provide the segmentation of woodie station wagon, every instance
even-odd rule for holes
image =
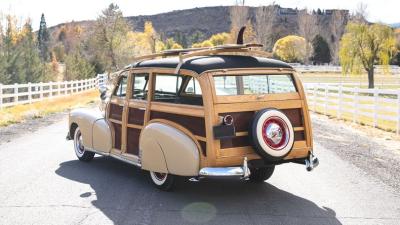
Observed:
[[[312,132],[307,104],[302,84],[291,66],[283,62],[263,57],[264,52],[253,50],[260,45],[250,44],[236,44],[209,48],[174,50],[135,59],[134,63],[117,73],[111,95],[105,101],[104,112],[86,109],[77,109],[70,112],[68,139],[73,139],[75,152],[80,161],[91,161],[95,154],[110,156],[137,166],[144,170],[149,171],[150,179],[157,187],[163,190],[171,189],[177,176],[186,177],[198,180],[209,177],[238,177],[255,182],[263,182],[271,176],[276,165],[290,162],[304,164],[309,172],[318,165],[318,160],[313,154]]]

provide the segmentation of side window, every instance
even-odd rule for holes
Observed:
[[[134,99],[143,100],[147,100],[148,87],[149,79],[149,74],[134,74],[133,79],[133,85],[132,98]]]
[[[153,99],[153,101],[158,102],[164,102],[177,104],[196,105],[203,105],[203,102],[199,83],[189,76],[176,75],[164,74],[156,74],[155,81],[155,89]]]
[[[198,80],[193,77],[189,80],[187,87],[186,85],[185,92],[186,94],[195,95],[200,95],[202,94],[199,82],[198,81]]]
[[[127,77],[125,76],[121,76],[120,80],[119,78],[118,86],[115,90],[113,94],[115,96],[122,97],[126,96],[127,82]]]
[[[158,74],[156,75],[155,84],[155,91],[153,100],[155,101],[166,102],[171,102],[173,103],[177,101],[178,95],[179,90],[182,83],[182,76],[178,75],[162,75]]]

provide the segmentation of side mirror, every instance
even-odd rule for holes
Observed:
[[[103,86],[104,87],[100,87],[99,90],[100,94],[100,98],[101,100],[105,100],[107,96],[107,92],[108,88]]]

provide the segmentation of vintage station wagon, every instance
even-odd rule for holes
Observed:
[[[259,45],[239,44],[211,48],[175,50],[137,58],[134,63],[118,73],[114,80],[114,87],[105,103],[104,113],[86,109],[73,110],[70,114],[68,139],[73,139],[75,152],[80,161],[91,161],[95,154],[110,156],[137,166],[149,172],[151,180],[157,187],[163,190],[171,189],[177,176],[199,180],[209,177],[237,177],[256,182],[263,182],[271,176],[276,165],[290,162],[304,164],[309,171],[319,164],[313,153],[312,132],[307,104],[302,85],[293,68],[286,63],[256,55],[266,55],[253,49]]]

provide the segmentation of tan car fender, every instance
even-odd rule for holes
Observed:
[[[181,130],[173,126],[160,122],[152,122],[143,129],[140,137],[139,146],[141,157],[141,161],[142,169],[157,172],[168,173],[183,176],[197,176],[199,171],[200,157],[198,147],[192,139]]]
[[[80,128],[83,140],[83,145],[86,147],[93,149],[93,136],[92,132],[94,123],[99,119],[105,118],[104,117],[100,111],[91,109],[87,109],[81,108],[83,109],[75,109],[70,112],[69,117],[69,127],[70,137],[73,138],[74,132],[72,129],[74,127],[73,124],[76,124]]]

